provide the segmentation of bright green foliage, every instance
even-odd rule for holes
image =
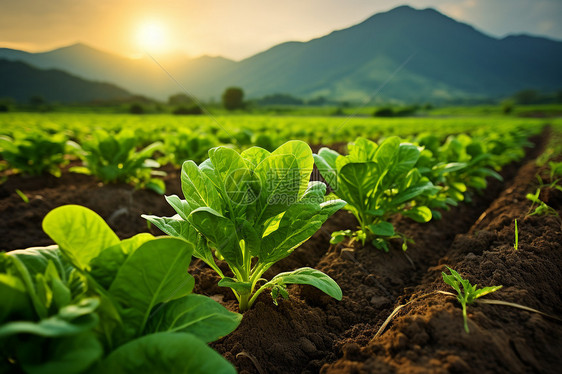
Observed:
[[[136,152],[139,141],[132,131],[126,129],[114,134],[103,130],[99,130],[94,133],[92,138],[83,142],[81,146],[73,142],[73,144],[84,163],[85,167],[71,168],[72,171],[94,175],[105,183],[133,183],[143,188],[148,188],[163,194],[165,189],[164,181],[150,176],[154,174],[151,170],[160,166],[156,161],[150,158],[157,150],[161,150],[163,143],[155,142]]]
[[[178,372],[189,366],[194,373],[205,373],[204,368],[213,368],[217,372],[233,373],[234,369],[229,363],[205,344],[234,331],[241,319],[241,315],[230,312],[210,298],[190,294],[195,281],[187,272],[194,245],[180,239],[167,237],[155,238],[148,234],[141,234],[121,241],[99,216],[87,208],[72,205],[56,208],[45,217],[43,224],[44,230],[58,245],[14,251],[0,255],[0,289],[3,301],[0,305],[0,364],[11,370],[19,369],[32,373],[132,372],[139,367],[151,367],[153,372]],[[169,352],[158,356],[156,352]]]
[[[494,286],[478,289],[476,284],[472,286],[469,281],[462,278],[459,273],[448,267],[446,268],[450,271],[450,275],[442,272],[443,281],[454,289],[458,294],[457,299],[461,304],[464,323],[464,328],[467,333],[469,333],[467,312],[467,306],[473,303],[478,298],[501,289],[503,286]]]
[[[200,162],[206,159],[208,150],[213,147],[218,145],[218,140],[211,135],[195,133],[185,129],[178,129],[177,132],[168,134],[164,140],[164,148],[166,154],[163,160],[179,166],[186,160],[192,160],[196,162]]]
[[[335,195],[347,201],[346,209],[353,213],[360,225],[360,230],[352,235],[362,240],[372,239],[375,247],[389,251],[388,239],[398,237],[404,240],[403,249],[407,249],[407,239],[397,232],[389,221],[390,216],[398,213],[419,222],[428,222],[432,217],[431,210],[425,205],[419,203],[424,198],[430,198],[438,194],[439,188],[435,186],[414,167],[420,156],[420,149],[415,145],[401,142],[399,137],[389,137],[379,145],[361,137],[348,146],[349,155],[345,156],[327,148],[322,148],[314,158],[320,173],[332,188]],[[334,243],[342,240],[346,232],[335,232],[332,241]]]
[[[336,299],[341,299],[341,291],[335,282],[325,274],[308,268],[299,269],[276,277],[255,290],[263,275],[273,264],[291,254],[294,249],[307,240],[318,230],[328,217],[345,205],[344,201],[336,200],[323,201],[327,186],[320,182],[308,182],[313,166],[312,152],[306,143],[299,141],[289,141],[272,152],[258,147],[249,148],[240,154],[234,150],[226,147],[213,148],[209,152],[209,158],[198,166],[191,160],[183,164],[181,178],[185,201],[174,195],[166,198],[178,214],[173,217],[142,216],[169,235],[182,238],[195,244],[193,255],[205,262],[222,277],[219,285],[231,288],[240,303],[240,310],[244,311],[251,307],[260,293],[267,289],[274,289],[274,296],[280,292],[286,296],[285,285],[293,283],[313,285]],[[215,258],[226,261],[235,277],[226,277],[215,262]]]
[[[13,139],[7,136],[0,136],[0,157],[6,161],[11,168],[26,175],[34,176],[49,173],[58,177],[61,174],[60,167],[65,161],[64,157],[66,149],[66,137],[64,134],[48,135],[38,132],[34,132],[30,134],[19,134]]]
[[[439,194],[437,201],[445,203],[439,204],[435,208],[446,208],[446,205],[455,205],[461,201],[470,201],[470,195],[473,190],[480,191],[487,187],[486,177],[492,177],[501,181],[502,177],[492,168],[497,164],[493,159],[494,154],[487,152],[486,143],[464,134],[449,136],[442,145],[435,135],[426,134],[418,137],[417,142],[424,150],[416,166],[424,176],[426,176],[435,184],[443,187]]]

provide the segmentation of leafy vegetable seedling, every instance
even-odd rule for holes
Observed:
[[[162,142],[154,142],[138,152],[136,148],[139,141],[132,131],[126,129],[116,134],[110,133],[104,130],[99,130],[94,133],[92,139],[83,142],[81,146],[73,142],[68,142],[74,147],[84,163],[85,167],[72,167],[70,171],[94,175],[104,183],[114,183],[118,182],[133,183],[143,188],[147,188],[161,194],[165,193],[165,185],[163,180],[151,177],[160,174],[152,169],[159,167],[159,163],[149,157],[162,148]]]
[[[320,173],[332,188],[335,195],[347,201],[346,207],[359,221],[359,230],[352,234],[354,239],[359,239],[364,243],[366,239],[371,239],[375,247],[388,251],[388,238],[403,238],[403,249],[407,248],[408,239],[396,232],[389,220],[392,215],[397,213],[419,222],[428,222],[432,217],[431,209],[419,202],[435,195],[440,190],[427,178],[422,176],[414,166],[420,156],[420,149],[415,145],[401,142],[399,137],[389,137],[379,145],[361,137],[348,146],[349,155],[344,156],[328,148],[322,148],[314,158]],[[341,241],[347,234],[344,230],[333,233],[332,244]]]
[[[464,323],[464,328],[467,333],[469,333],[467,312],[467,306],[473,303],[476,299],[488,294],[496,291],[502,288],[502,286],[494,286],[477,289],[477,285],[471,285],[469,281],[462,278],[459,273],[452,269],[447,267],[451,274],[447,274],[442,271],[442,276],[445,283],[453,287],[458,294],[457,299],[461,304]],[[461,284],[463,289],[460,288]]]
[[[229,147],[219,147],[209,150],[209,158],[198,166],[192,161],[187,161],[182,165],[181,181],[185,201],[174,195],[165,197],[178,214],[172,217],[142,216],[167,234],[185,239],[195,245],[193,255],[206,263],[221,276],[219,285],[231,288],[239,303],[240,312],[248,310],[263,291],[270,289],[273,297],[280,296],[287,297],[286,284],[306,284],[314,286],[338,300],[342,297],[341,290],[334,280],[322,272],[309,268],[303,268],[290,272],[279,274],[269,281],[261,277],[273,264],[291,254],[295,248],[310,238],[332,214],[345,205],[344,201],[337,199],[325,201],[326,185],[320,182],[309,182],[314,160],[309,146],[301,141],[289,141],[272,152],[255,146],[239,153]],[[233,277],[226,276],[216,263],[215,259],[224,260],[232,271]]]
[[[6,136],[0,136],[0,157],[6,161],[11,168],[26,175],[34,176],[49,173],[60,178],[61,173],[60,166],[66,162],[64,156],[66,152],[66,146],[67,140],[64,134],[49,135],[38,132],[15,136],[14,139]]]

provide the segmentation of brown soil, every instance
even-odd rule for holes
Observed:
[[[64,171],[59,179],[53,176],[27,177],[16,175],[10,176],[5,184],[0,184],[0,250],[8,250],[53,244],[50,238],[42,231],[41,224],[44,217],[48,212],[56,207],[67,204],[76,204],[86,206],[102,216],[119,237],[124,238],[132,236],[138,233],[150,231],[145,220],[141,218],[141,214],[170,215],[176,214],[162,196],[148,190],[136,190],[131,186],[123,184],[103,185],[97,182],[94,177]],[[181,194],[179,173],[171,168],[165,168],[169,175],[165,178],[167,194]],[[24,193],[30,201],[26,204],[16,192],[16,188]]]
[[[329,246],[330,231],[354,227],[356,223],[351,215],[342,211],[330,218],[318,233],[265,275],[269,278],[278,272],[308,266],[324,271],[338,282],[344,293],[343,301],[338,302],[307,286],[290,286],[291,298],[275,306],[268,295],[262,294],[252,310],[246,312],[238,330],[211,345],[233,363],[241,373],[366,373],[525,372],[558,373],[562,350],[562,324],[539,315],[505,306],[474,304],[468,308],[470,333],[464,333],[460,306],[454,297],[431,293],[436,290],[452,291],[440,278],[445,265],[451,266],[472,282],[483,286],[504,285],[503,289],[485,297],[520,303],[558,316],[562,311],[562,221],[556,216],[526,216],[532,204],[524,196],[537,188],[535,175],[538,171],[531,160],[539,154],[545,135],[523,163],[504,168],[504,183],[492,181],[485,193],[475,196],[471,204],[463,204],[444,213],[442,220],[421,225],[405,219],[396,221],[399,230],[416,241],[405,253],[400,248],[400,243],[393,243],[393,250],[386,254],[369,246]],[[148,229],[141,213],[168,215],[174,214],[161,196],[145,191],[135,191],[129,186],[99,186],[92,178],[64,173],[62,179],[44,178],[33,181],[13,176],[0,189],[1,249],[11,249],[51,243],[39,228],[42,218],[51,208],[68,203],[86,205],[102,215],[123,238]],[[196,292],[208,295],[236,311],[235,301],[230,291],[217,285],[218,277],[199,260],[194,260],[190,270],[196,279]],[[546,189],[540,197],[560,212],[562,205],[562,192]],[[375,334],[396,306],[414,300],[399,312],[380,337],[374,339]],[[179,173],[171,171],[167,181],[168,193],[179,193]],[[519,221],[519,249],[514,251],[514,218]],[[32,200],[27,205],[12,191],[21,189]]]

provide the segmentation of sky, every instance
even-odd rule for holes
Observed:
[[[431,7],[459,21],[465,22],[490,35],[498,37],[522,33],[543,36],[562,41],[562,0],[346,0],[159,0],[0,0],[0,47],[14,48],[33,52],[44,51],[80,42],[102,50],[131,57],[142,55],[144,50],[154,54],[182,53],[189,56],[220,55],[237,61],[286,41],[306,41],[358,23],[376,13],[386,11],[400,5],[408,5],[420,9]]]

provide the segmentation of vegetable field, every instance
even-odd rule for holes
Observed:
[[[0,372],[63,373],[134,372],[246,373],[542,372],[557,373],[562,352],[562,125],[559,120],[501,117],[396,118],[392,119],[321,117],[262,117],[258,116],[196,117],[20,113],[0,115],[0,293]]]

